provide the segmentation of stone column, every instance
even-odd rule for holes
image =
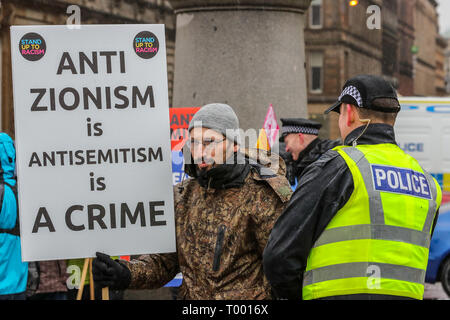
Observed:
[[[273,104],[278,119],[285,117],[307,117],[304,32],[305,18],[305,10],[309,7],[311,0],[169,0],[176,14],[176,35],[173,107],[182,107],[199,106],[214,102],[226,103],[232,106],[238,114],[241,128],[246,129],[253,128],[258,129],[262,127],[269,104]]]

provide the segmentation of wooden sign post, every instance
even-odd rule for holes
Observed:
[[[85,258],[79,287],[77,295],[77,300],[81,300],[84,288],[84,282],[85,282],[88,270],[89,268],[90,280],[90,300],[95,300],[95,295],[94,280],[92,270],[92,266],[93,258]],[[102,300],[109,300],[109,287],[105,287],[103,288],[102,289]]]

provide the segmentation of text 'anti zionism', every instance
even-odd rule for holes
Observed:
[[[88,110],[93,106],[97,109],[118,109],[135,108],[148,105],[151,108],[155,108],[155,103],[153,87],[149,85],[142,91],[136,86],[130,86],[120,85],[113,88],[108,86],[91,88],[85,87],[80,88],[68,87],[57,90],[54,88],[30,88],[30,94],[34,95],[34,100],[30,108],[32,112],[53,111],[61,110],[66,111],[73,111],[79,109]],[[99,52],[92,52],[90,59],[84,52],[79,52],[78,57],[79,68],[77,69],[70,54],[65,51],[62,55],[56,74],[60,76],[64,72],[69,72],[74,75],[85,75],[88,67],[94,75],[99,73],[99,62],[104,64],[106,73],[110,74],[116,71],[126,74],[125,55],[123,51],[101,51]]]

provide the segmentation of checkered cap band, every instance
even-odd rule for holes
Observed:
[[[296,133],[300,133],[314,135],[318,135],[319,133],[319,129],[309,127],[299,126],[283,126],[281,132],[283,134]]]
[[[363,104],[361,95],[359,91],[356,87],[352,86],[349,86],[344,89],[339,98],[339,102],[345,95],[349,95],[354,98],[357,103],[358,103],[358,107],[363,107]]]

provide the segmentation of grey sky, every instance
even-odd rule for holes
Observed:
[[[438,4],[439,2],[438,10],[440,26],[440,33],[442,34],[447,33],[445,34],[450,33],[450,0],[437,0]]]

